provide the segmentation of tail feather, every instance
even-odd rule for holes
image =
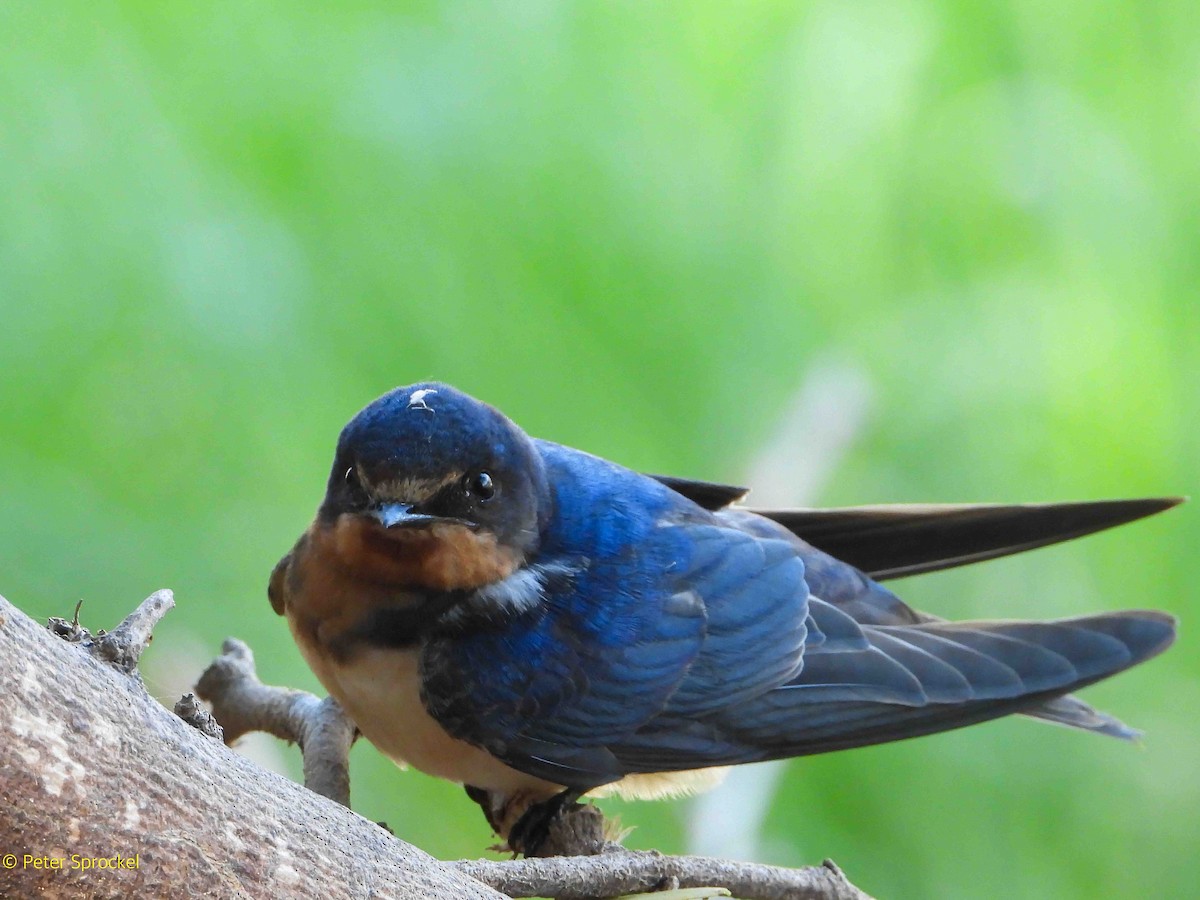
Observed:
[[[877,580],[914,575],[991,559],[1075,538],[1161,512],[1183,502],[1183,497],[1033,504],[912,504],[856,507],[835,509],[752,510],[775,521],[820,550],[854,566]]]
[[[1023,715],[1040,720],[1128,741],[1136,740],[1142,736],[1141,732],[1126,725],[1118,719],[1093,707],[1073,695],[1064,695],[1024,711]]]

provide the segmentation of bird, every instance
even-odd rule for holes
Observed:
[[[913,609],[880,582],[1026,551],[1157,513],[1182,501],[1175,497],[1046,504],[941,504],[769,510],[743,505],[747,490],[732,485],[644,474],[586,452],[530,436],[499,410],[446,384],[427,382],[396,388],[368,404],[342,429],[316,518],[272,571],[267,595],[320,682],[370,742],[396,762],[463,785],[513,851],[537,855],[556,816],[580,800],[613,793],[632,798],[680,796],[710,787],[733,765],[837,751],[940,732],[1016,713],[1108,736],[1133,740],[1139,733],[1074,696],[1072,692],[1159,655],[1175,640],[1176,620],[1164,611],[1128,610],[1048,620],[950,621]]]

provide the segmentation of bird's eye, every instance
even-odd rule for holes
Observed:
[[[482,501],[490,500],[495,495],[495,486],[493,480],[489,474],[481,471],[469,476],[466,483],[467,490]]]
[[[344,479],[347,485],[353,488],[357,488],[361,487],[359,476],[355,467],[349,467],[344,474]]]

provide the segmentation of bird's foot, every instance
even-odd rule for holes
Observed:
[[[604,843],[603,816],[593,807],[576,803],[581,794],[578,790],[564,790],[550,799],[531,805],[509,831],[507,840],[510,850],[527,857],[597,853]],[[579,823],[591,823],[583,827],[583,834],[579,834]]]

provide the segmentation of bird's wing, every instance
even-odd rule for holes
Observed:
[[[752,700],[697,718],[663,715],[611,749],[627,771],[663,771],[795,757],[893,741],[957,728],[1043,705],[1053,707],[1062,694],[1110,676],[1162,652],[1174,639],[1174,621],[1163,613],[1134,611],[1047,622],[1002,622],[928,623],[912,626],[863,626],[856,638],[852,629],[811,643],[800,675]],[[839,611],[812,604],[833,632]]]
[[[932,504],[868,506],[836,509],[749,510],[779,523],[815,547],[859,569],[878,580],[920,574],[1017,553],[1092,533],[1160,512],[1183,502],[1181,497],[1036,504]]]
[[[1154,611],[1130,611],[1045,622],[932,622],[906,626],[863,626],[864,645],[807,653],[801,675],[750,703],[724,711],[713,723],[746,749],[734,762],[806,755],[902,739],[951,729],[1026,710],[1121,671],[1164,651],[1174,639],[1174,619]]]
[[[483,747],[510,766],[556,783],[585,789],[618,779],[628,772],[619,751],[626,738],[662,714],[687,718],[758,696],[796,674],[806,634],[807,594],[802,564],[789,541],[760,539],[716,523],[661,525],[614,557],[579,561],[570,574],[547,580],[545,602],[536,613],[501,630],[476,632],[429,644],[422,659],[423,696],[430,713],[453,735]]]

